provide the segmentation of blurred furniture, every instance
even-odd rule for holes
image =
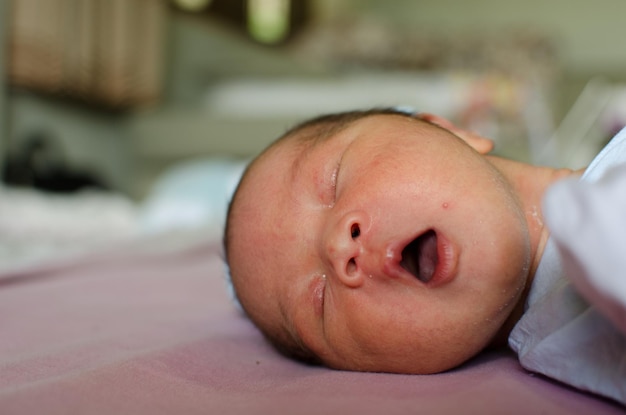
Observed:
[[[11,83],[16,86],[44,93],[75,98],[94,104],[118,109],[152,103],[160,97],[163,71],[166,2],[159,0],[45,0],[11,0],[8,38],[9,46],[8,76]]]

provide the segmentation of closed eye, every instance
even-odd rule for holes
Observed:
[[[343,152],[335,167],[333,171],[333,173],[331,177],[331,185],[333,193],[333,205],[337,198],[337,191],[339,175],[341,168],[344,153]]]
[[[333,172],[331,176],[330,184],[331,186],[331,190],[333,194],[333,203],[336,199],[337,193],[337,180],[340,168],[340,163],[337,163],[337,164],[333,170]]]
[[[317,316],[323,317],[324,313],[325,292],[327,283],[326,279],[326,275],[322,275],[319,281],[316,282],[314,290],[314,296],[315,312]]]

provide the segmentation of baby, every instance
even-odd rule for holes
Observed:
[[[443,371],[459,365],[486,347],[506,344],[508,334],[523,312],[524,301],[548,235],[539,212],[542,194],[552,182],[574,172],[538,167],[490,156],[492,141],[456,127],[446,120],[430,114],[411,114],[384,109],[335,114],[314,119],[292,129],[267,149],[249,166],[232,200],[225,235],[225,252],[237,298],[248,316],[278,349],[289,355],[340,369],[424,374]]]
[[[531,319],[546,312],[529,313],[528,306],[539,302],[560,276],[557,263],[541,260],[550,236],[542,215],[542,198],[554,183],[568,177],[578,178],[581,172],[530,165],[489,155],[493,142],[431,114],[410,114],[390,108],[325,115],[302,123],[283,135],[249,165],[231,201],[224,238],[225,253],[235,293],[244,311],[276,348],[288,356],[338,369],[419,374],[438,373],[459,365],[486,348],[511,346],[532,370],[541,371],[541,355],[552,362],[550,354],[535,352],[545,339],[532,337],[533,327],[549,327]],[[625,338],[618,333],[615,349],[618,354],[626,350]],[[591,366],[596,365],[595,351],[586,351]],[[538,274],[546,274],[538,284],[532,284]],[[567,324],[560,313],[558,324]],[[620,386],[616,399],[626,390]],[[558,374],[545,373],[563,381]]]

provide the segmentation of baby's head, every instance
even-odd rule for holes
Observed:
[[[491,149],[490,142],[431,115],[412,115],[392,110],[372,110],[335,114],[310,120],[287,132],[253,161],[245,173],[232,200],[224,239],[226,255],[236,296],[248,316],[277,348],[288,355],[340,369],[408,373],[433,373],[457,366],[489,345],[499,334],[519,301],[529,273],[530,253],[528,230],[522,209],[513,189],[486,155]]]

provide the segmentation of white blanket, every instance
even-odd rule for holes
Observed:
[[[517,352],[521,364],[528,370],[540,373],[578,388],[609,397],[626,404],[626,232],[626,129],[608,144],[586,170],[581,180],[567,179],[552,186],[545,196],[543,206],[544,219],[552,235],[546,246],[527,300],[526,311],[511,333],[508,344]]]
[[[626,163],[609,170],[604,176],[594,183],[569,179],[558,183],[551,188],[545,199],[544,215],[562,258],[565,273],[585,299],[609,318],[617,328],[626,334]]]

